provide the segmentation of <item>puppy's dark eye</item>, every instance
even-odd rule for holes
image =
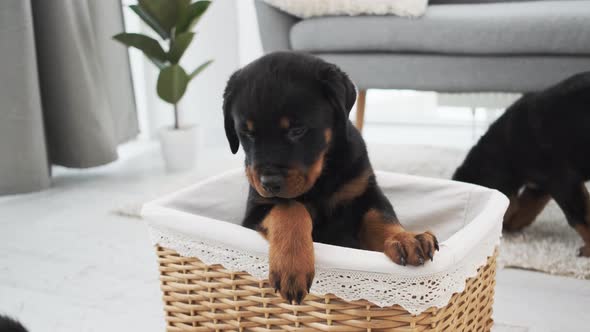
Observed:
[[[296,140],[300,138],[306,133],[307,129],[304,127],[294,127],[290,129],[289,128],[288,134],[287,134],[290,140]]]

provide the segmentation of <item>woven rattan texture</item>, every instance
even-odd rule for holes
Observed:
[[[266,280],[259,280],[245,273],[226,270],[221,265],[206,265],[196,258],[182,257],[173,250],[157,247],[165,312],[168,332],[185,331],[335,331],[343,332],[356,331],[397,331],[401,332],[424,331],[444,331],[463,332],[490,331],[493,324],[491,317],[495,282],[496,254],[488,258],[487,264],[479,269],[476,277],[468,279],[465,290],[461,293],[454,294],[446,307],[438,309],[432,308],[414,317],[399,306],[381,308],[365,301],[348,302],[331,295],[316,296],[311,294],[307,296],[302,305],[291,305],[282,300],[269,285]]]

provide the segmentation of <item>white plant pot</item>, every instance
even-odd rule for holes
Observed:
[[[184,127],[186,128],[175,129],[168,127],[161,130],[160,135],[161,150],[165,161],[166,168],[168,172],[177,172],[190,170],[195,166],[198,143],[198,126]]]

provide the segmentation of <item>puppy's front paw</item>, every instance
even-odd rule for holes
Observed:
[[[404,266],[408,264],[416,266],[423,265],[426,259],[433,260],[433,257],[436,250],[439,250],[438,242],[436,238],[431,232],[427,232],[419,234],[404,231],[395,234],[385,239],[384,248],[384,252],[390,259],[396,263]]]
[[[275,292],[279,292],[282,298],[291,303],[301,304],[302,301],[308,293],[313,281],[315,271],[314,270],[313,262],[304,262],[296,264],[289,264],[287,260],[270,265],[269,279],[270,285],[275,288]]]

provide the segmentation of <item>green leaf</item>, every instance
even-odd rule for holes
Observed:
[[[168,39],[170,36],[168,32],[159,24],[157,20],[141,7],[137,5],[131,5],[130,8],[149,26],[164,40]]]
[[[162,69],[166,67],[166,63],[158,60],[154,58],[150,57],[147,58],[157,67],[161,70]]]
[[[197,76],[199,74],[208,66],[213,62],[213,60],[209,60],[207,61],[196,68],[189,76],[189,80],[191,80]]]
[[[178,19],[182,16],[184,12],[188,11],[188,7],[190,3],[190,0],[139,0],[139,6],[152,16],[166,32],[170,35],[172,30],[176,25]]]
[[[178,34],[171,44],[170,50],[168,54],[168,60],[174,64],[178,63],[180,59],[190,44],[195,34],[196,33],[190,32],[186,32],[184,33]]]
[[[208,8],[211,2],[212,1],[198,1],[191,4],[188,8],[184,15],[178,20],[176,27],[176,34],[180,33],[190,31],[199,20],[200,18]]]
[[[157,83],[157,94],[165,101],[172,104],[176,104],[181,99],[185,92],[189,81],[189,77],[181,66],[175,64],[165,68],[160,72]]]
[[[113,38],[129,47],[133,47],[138,49],[142,51],[146,56],[165,62],[167,58],[166,54],[160,45],[157,41],[147,36],[141,34],[131,33],[121,33],[114,36]]]
[[[177,8],[182,11],[188,9],[189,6],[192,0],[175,0],[177,3]],[[178,17],[180,17],[179,15]]]

